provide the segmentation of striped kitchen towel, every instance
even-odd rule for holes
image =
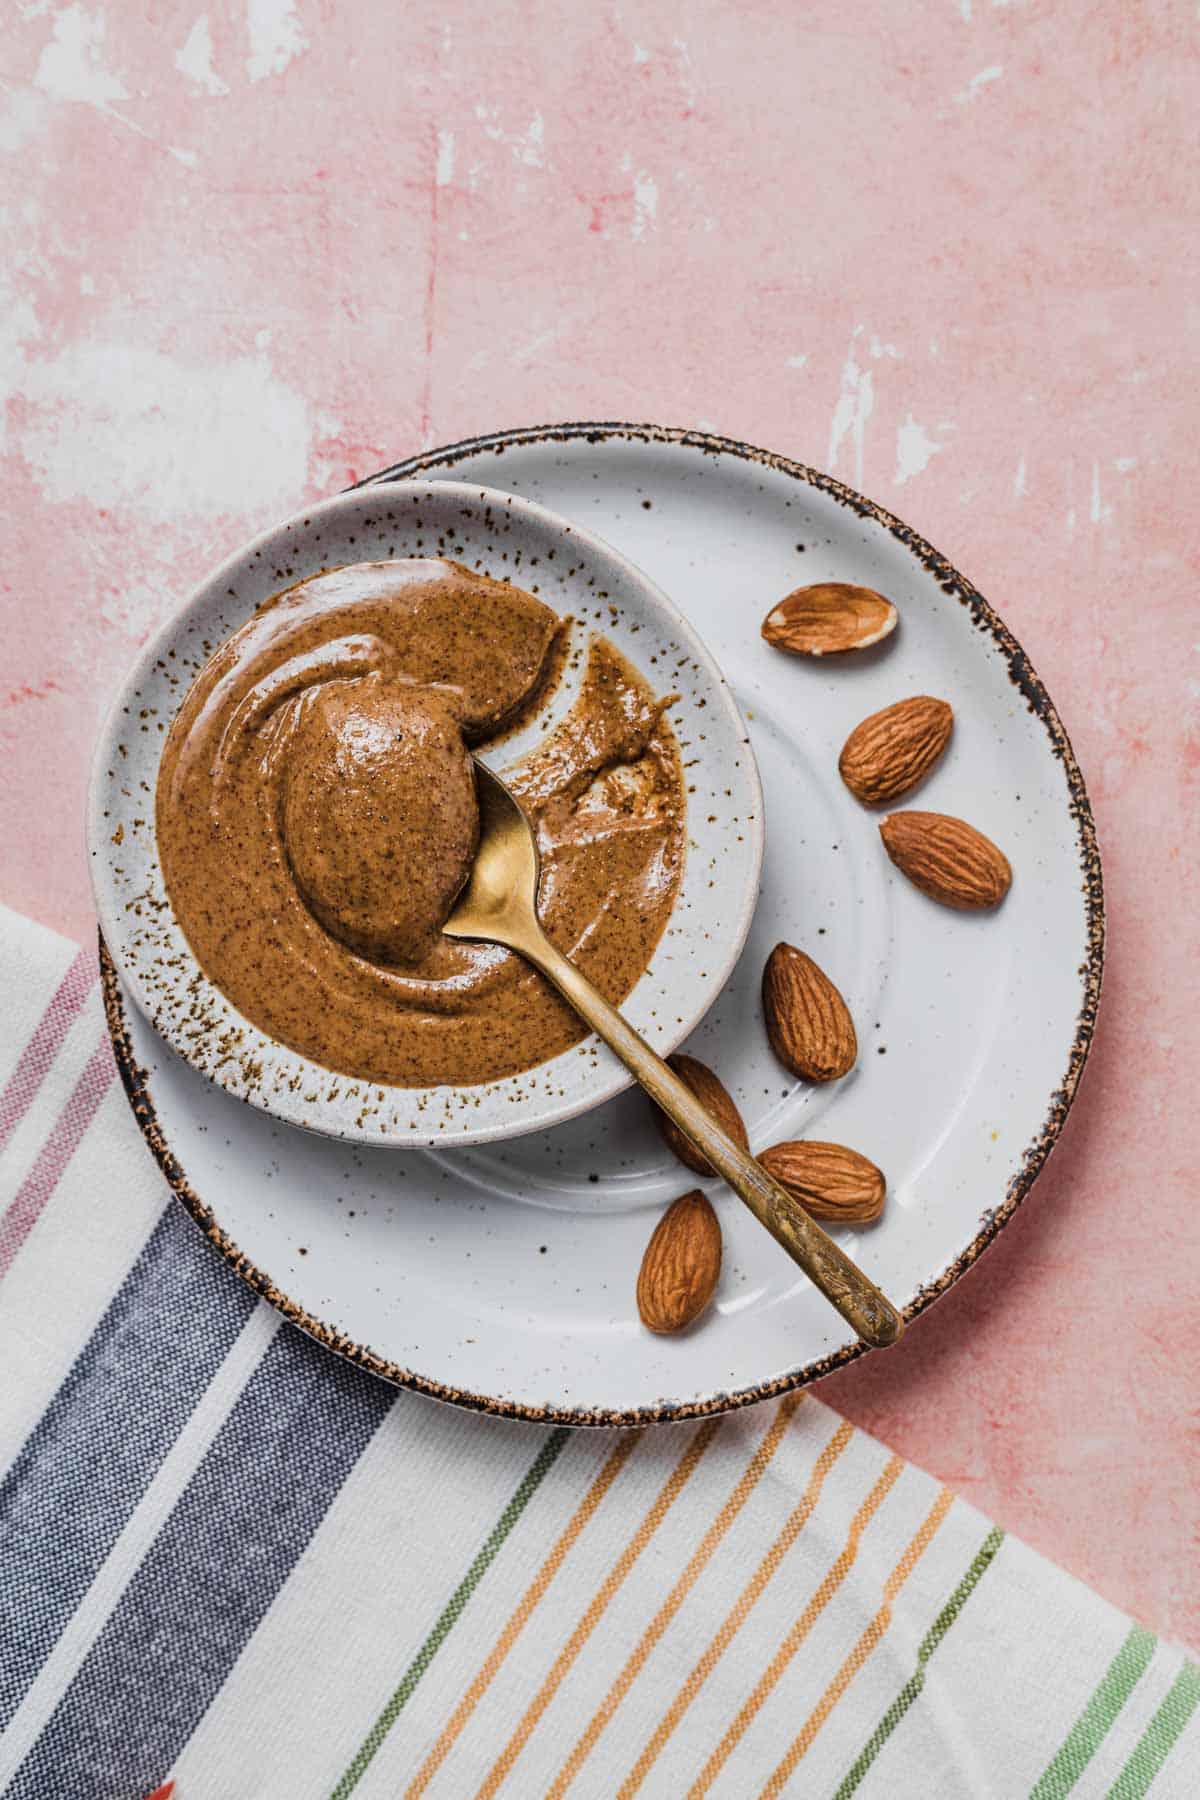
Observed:
[[[1116,1797],[1200,1795],[1200,1676],[1195,1665],[821,1405],[800,1395],[722,1419],[637,1432],[567,1431],[474,1416],[386,1386],[310,1343],[235,1279],[168,1195],[128,1113],[104,1032],[94,954],[0,912],[0,969],[6,1001],[0,1083],[0,1791],[18,1800],[138,1800],[173,1777],[175,1800],[357,1800],[652,1796]]]

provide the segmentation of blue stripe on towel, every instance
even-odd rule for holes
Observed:
[[[52,1794],[79,1800],[111,1800],[148,1791],[170,1769],[323,1518],[349,1472],[397,1397],[395,1390],[331,1356],[296,1330],[285,1327],[270,1346],[8,1791],[9,1800],[45,1800]]]
[[[0,1565],[6,1570],[0,1589],[0,1728],[6,1726],[256,1304],[255,1296],[229,1272],[182,1210],[171,1202],[47,1410],[0,1484]]]

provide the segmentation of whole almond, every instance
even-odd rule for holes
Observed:
[[[809,1081],[822,1083],[841,1078],[852,1068],[858,1055],[855,1028],[843,997],[829,978],[808,955],[785,942],[774,947],[763,970],[762,993],[765,1022],[772,1048],[781,1062],[793,1073]]]
[[[886,817],[879,826],[884,845],[893,863],[923,892],[938,902],[959,909],[979,909],[995,906],[1004,898],[1012,882],[1012,869],[1006,857],[988,838],[961,819],[930,812],[906,811]]]
[[[676,1200],[659,1221],[644,1254],[637,1282],[637,1304],[642,1321],[652,1332],[667,1334],[683,1330],[701,1314],[711,1299],[719,1278],[722,1256],[721,1226],[711,1205],[702,1192],[695,1189]]]
[[[775,648],[792,654],[817,656],[863,649],[881,641],[894,630],[898,617],[895,607],[873,589],[842,583],[819,583],[792,591],[769,612],[762,626],[762,637]]]
[[[749,1150],[748,1135],[737,1106],[715,1073],[702,1062],[683,1053],[677,1053],[667,1059],[669,1065],[702,1104],[721,1128],[743,1149]],[[702,1176],[713,1176],[716,1172],[709,1162],[667,1115],[655,1106],[655,1117],[666,1144],[689,1169]]]
[[[953,711],[946,701],[927,696],[917,696],[896,703],[865,718],[847,738],[837,765],[847,787],[863,804],[876,805],[892,801],[912,788],[925,776],[944,751],[953,727]]]
[[[785,1141],[760,1152],[757,1161],[816,1218],[849,1224],[873,1223],[883,1213],[887,1183],[881,1171],[863,1155],[840,1145],[813,1141]]]

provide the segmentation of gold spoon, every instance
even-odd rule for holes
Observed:
[[[477,854],[467,883],[443,929],[450,938],[497,942],[519,953],[550,980],[563,997],[624,1063],[652,1099],[680,1128],[864,1341],[874,1347],[894,1344],[904,1328],[900,1314],[800,1205],[721,1129],[687,1087],[618,1012],[548,939],[536,915],[540,862],[535,838],[524,813],[504,783],[476,759],[481,831]]]

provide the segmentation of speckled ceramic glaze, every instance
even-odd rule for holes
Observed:
[[[686,771],[688,844],[679,895],[650,965],[622,1006],[632,1023],[665,1055],[715,1001],[743,946],[757,895],[763,841],[761,789],[745,726],[721,673],[680,611],[623,556],[583,529],[530,501],[471,484],[424,481],[346,494],[311,509],[240,551],[203,583],[144,652],[110,715],[98,749],[90,800],[89,845],[97,906],[105,939],[136,1002],[168,1043],[195,1068],[233,1096],[298,1126],[367,1144],[473,1144],[545,1129],[602,1103],[631,1083],[624,1066],[595,1038],[514,1077],[465,1087],[401,1088],[339,1076],[279,1043],[248,1021],[204,975],[171,908],[155,843],[153,799],[166,731],[196,672],[211,651],[271,595],[330,566],[393,557],[444,555],[498,579],[512,578],[573,622],[574,644],[600,631],[661,691],[679,695],[669,711]],[[501,773],[564,714],[578,689],[581,668],[566,675],[548,707],[521,731],[482,752]]]
[[[829,478],[761,451],[704,435],[629,426],[548,427],[431,453],[377,479],[376,503],[395,505],[403,479],[436,475],[501,487],[544,503],[608,538],[658,581],[711,646],[744,709],[765,786],[767,843],[761,900],[739,965],[687,1047],[716,1068],[742,1108],[754,1148],[800,1134],[841,1141],[871,1156],[890,1180],[884,1221],[840,1239],[911,1319],[972,1263],[1026,1194],[1062,1126],[1088,1053],[1099,990],[1104,935],[1100,869],[1086,793],[1061,721],[1019,646],[969,583],[906,526]],[[638,1324],[633,1289],[641,1252],[663,1205],[696,1183],[664,1149],[640,1095],[628,1092],[576,1121],[503,1144],[403,1153],[308,1139],[234,1102],[167,1052],[108,970],[108,1007],[121,1067],[143,1130],[180,1196],[238,1271],[321,1341],[391,1379],[489,1411],[579,1423],[637,1422],[721,1410],[802,1384],[859,1352],[839,1319],[719,1182],[708,1183],[725,1232],[725,1262],[714,1311],[681,1338],[652,1338]],[[846,733],[869,712],[918,692],[944,696],[956,709],[952,745],[911,804],[962,815],[995,839],[1014,864],[1013,891],[995,914],[961,915],[935,906],[890,866],[878,838],[878,821],[841,786],[835,763]],[[860,1062],[845,1080],[816,1090],[787,1076],[768,1051],[758,999],[762,961],[780,937],[807,949],[843,988],[858,1026]],[[866,583],[896,601],[902,624],[888,642],[853,659],[793,660],[770,650],[758,635],[765,610],[792,587],[821,579]]]

